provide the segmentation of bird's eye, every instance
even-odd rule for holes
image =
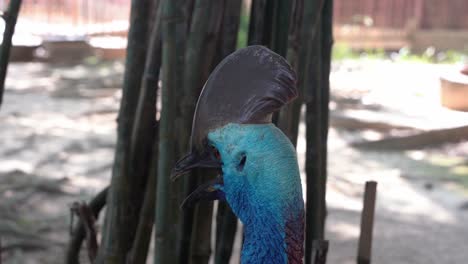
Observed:
[[[243,154],[242,154],[241,158],[237,167],[237,168],[239,171],[243,171],[246,161],[246,157],[245,153]]]
[[[221,157],[219,152],[216,147],[215,147],[211,145],[211,147],[210,145],[212,155],[218,160],[221,160]]]

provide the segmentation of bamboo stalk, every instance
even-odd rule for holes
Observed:
[[[198,264],[208,264],[211,254],[211,227],[213,208],[213,202],[209,202],[197,205],[195,215],[196,215],[194,225],[196,228],[192,231],[194,232],[191,243],[192,247],[191,260],[189,263]],[[207,177],[202,177],[206,180]],[[204,216],[202,217],[196,217],[198,216]]]
[[[192,17],[191,29],[186,50],[186,61],[187,69],[184,76],[184,94],[181,106],[181,119],[184,120],[183,126],[180,130],[183,134],[181,141],[188,143],[191,129],[192,120],[198,96],[214,65],[213,64],[215,57],[216,45],[223,16],[223,10],[224,2],[213,0],[196,0]],[[208,204],[199,204],[197,210],[189,209],[184,211],[184,215],[181,233],[179,263],[207,263],[211,252],[211,223],[212,205]],[[193,191],[199,178],[199,173],[195,173],[186,177],[184,184],[184,197]],[[187,151],[187,144],[182,146],[181,151]],[[192,230],[197,231],[192,235]]]
[[[265,22],[263,32],[263,43],[265,44],[272,50],[284,57],[286,56],[288,41],[289,22],[289,18],[291,14],[291,7],[292,1],[268,0],[266,5],[265,16]],[[272,122],[277,125],[279,120],[279,111],[273,114]]]
[[[156,132],[156,105],[160,66],[161,66],[161,41],[160,10],[157,2],[154,8],[158,10],[153,12],[157,15],[152,28],[151,38],[148,46],[149,50],[147,56],[140,95],[135,116],[135,124],[133,128],[131,140],[131,155],[135,175],[147,175],[150,166],[152,145],[147,142],[152,142]]]
[[[187,24],[185,14],[185,1],[181,0],[165,0],[162,6],[162,91],[162,105],[159,124],[158,174],[156,196],[155,225],[155,255],[154,264],[177,263],[178,258],[176,242],[177,240],[177,228],[179,221],[179,215],[178,204],[180,196],[180,183],[170,183],[169,177],[177,149],[177,140],[174,132],[176,127],[174,123],[177,108],[176,104],[178,91],[182,85],[180,76],[183,76],[184,56],[183,52],[185,44],[185,36]]]
[[[157,173],[158,147],[157,126],[155,121],[156,117],[156,106],[159,75],[161,64],[161,14],[160,1],[156,2],[154,8],[154,13],[156,17],[153,25],[145,69],[142,91],[140,97],[137,112],[137,116],[133,134],[132,155],[136,171],[136,175],[148,174],[146,184],[141,189],[145,190],[145,194],[142,207],[140,211],[139,220],[133,245],[128,258],[129,263],[142,264],[146,263],[147,256],[154,222],[154,216],[156,197]],[[154,144],[147,144],[152,141]]]
[[[215,66],[223,59],[228,55],[234,51],[235,51],[238,39],[238,35],[240,24],[240,20],[242,4],[242,0],[232,0],[230,1],[226,1],[224,7],[221,28],[220,27],[219,39],[217,45],[217,52],[214,64],[213,65]]]
[[[132,249],[129,255],[128,262],[130,264],[145,264],[147,258],[154,222],[156,198],[157,180],[157,163],[158,162],[153,162],[148,176],[147,187],[142,208],[140,212],[139,221]],[[156,136],[153,145],[153,151],[152,160],[157,161],[158,159],[158,144],[159,142]]]
[[[265,16],[265,9],[267,4],[267,0],[252,0],[249,27],[248,38],[248,42],[247,40],[248,45],[254,45],[265,44],[264,38]]]
[[[180,153],[187,152],[188,143],[190,138],[191,123],[196,104],[197,98],[203,84],[203,75],[202,65],[205,52],[209,21],[212,15],[212,6],[209,1],[196,0],[192,9],[190,27],[185,56],[185,64],[187,68],[184,74],[184,82],[182,98],[182,102],[180,108],[182,123],[179,129]],[[189,263],[190,255],[190,246],[192,235],[192,231],[194,216],[194,208],[188,208],[182,212],[183,216],[181,226],[179,241],[179,264]],[[195,172],[190,175],[186,175],[183,182],[185,190],[181,193],[186,196],[194,190],[197,179]]]
[[[219,201],[216,220],[216,235],[215,246],[214,263],[217,264],[228,263],[232,254],[232,252],[235,236],[237,229],[237,218],[229,207],[226,202]],[[218,52],[216,61],[217,63],[234,51],[237,43],[238,31],[239,30],[242,1],[237,0],[235,1],[227,1],[224,9],[223,20],[221,28],[220,39],[218,42]]]
[[[226,202],[219,202],[218,205],[217,219],[216,238],[216,243],[214,263],[219,264],[229,263],[232,253],[235,237],[237,229],[237,218],[229,206]]]
[[[3,36],[3,40],[1,45],[0,54],[0,108],[1,108],[5,86],[5,81],[10,55],[10,51],[12,44],[12,39],[15,29],[17,19],[21,6],[22,0],[10,0],[7,10],[3,14],[2,18],[4,19],[5,25]]]
[[[325,181],[323,173],[323,143],[322,133],[323,125],[322,117],[321,86],[321,67],[320,62],[321,50],[320,46],[321,34],[317,34],[316,39],[312,47],[313,51],[313,55],[312,60],[314,64],[309,71],[310,77],[308,89],[311,93],[306,100],[306,172],[307,176],[306,180],[307,184],[306,223],[306,252],[309,253],[313,245],[313,239],[324,239],[324,222],[325,214],[324,202],[325,196]],[[310,263],[310,255],[306,255],[306,263]]]
[[[322,170],[321,175],[323,192],[322,196],[323,209],[322,211],[323,225],[322,229],[324,229],[325,223],[325,219],[327,214],[326,199],[325,200],[326,193],[328,149],[328,145],[329,115],[330,87],[330,78],[331,62],[333,39],[333,0],[325,0],[323,4],[321,31],[321,56],[320,60],[321,70],[321,114],[321,123],[322,121],[321,130],[321,137],[322,142],[321,146],[322,164],[321,166]]]
[[[291,21],[292,9],[292,5],[294,1],[270,0],[272,7],[271,26],[272,30],[270,30],[271,34],[270,39],[270,46],[272,50],[284,57],[286,57],[288,44],[288,35],[290,28],[289,26]]]
[[[324,236],[325,206],[325,200],[326,178],[324,163],[326,153],[323,152],[324,148],[323,128],[324,121],[323,112],[322,89],[322,69],[321,60],[322,56],[321,43],[321,33],[323,2],[328,0],[322,0],[320,1],[305,1],[301,38],[301,42],[304,43],[299,62],[299,82],[306,107],[306,179],[307,186],[306,195],[306,227],[305,250],[305,263],[311,263],[313,244],[313,240],[323,240]]]
[[[299,55],[301,40],[301,30],[303,10],[304,0],[292,0],[292,13],[290,19],[291,20],[290,24],[288,44],[287,58],[290,64],[296,72],[299,72]],[[286,105],[279,113],[277,124],[280,129],[286,134],[295,147],[297,145],[298,129],[299,127],[300,113],[303,101],[302,91],[299,92],[299,97],[290,104]],[[297,78],[303,78],[299,74]]]
[[[128,251],[131,249],[137,224],[138,217],[144,193],[138,188],[145,179],[143,175],[133,175],[131,153],[132,133],[141,85],[141,81],[144,69],[146,54],[149,9],[147,1],[133,0],[131,4],[130,25],[128,36],[127,53],[121,103],[118,120],[118,136],[110,189],[108,195],[105,225],[103,229],[103,236],[96,263],[125,263]]]

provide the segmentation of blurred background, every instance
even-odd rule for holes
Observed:
[[[328,263],[355,263],[364,183],[369,180],[378,181],[372,257],[376,263],[467,263],[468,250],[468,125],[468,0],[333,0],[333,31],[334,41],[330,79],[330,124],[328,138],[328,160],[326,238],[330,241]],[[87,201],[109,184],[114,158],[118,112],[121,98],[130,10],[130,0],[23,0],[16,27],[0,113],[0,223],[1,257],[5,263],[63,263],[62,257],[69,238],[70,220],[70,205],[75,201]],[[237,44],[238,48],[247,45],[251,1],[245,0],[242,4]],[[300,165],[304,171],[306,145],[305,138],[305,122],[300,122],[297,148]],[[237,237],[231,263],[238,263],[241,238]],[[5,11],[8,1],[2,0],[0,8]]]

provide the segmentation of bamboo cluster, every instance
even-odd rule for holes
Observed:
[[[306,263],[310,263],[313,241],[324,240],[326,163],[326,145],[328,124],[329,76],[332,39],[331,27],[332,17],[332,0],[305,1],[301,0],[284,1],[280,0],[132,0],[126,64],[118,123],[118,137],[111,183],[107,191],[105,222],[95,263],[146,263],[152,234],[154,235],[154,264],[171,263],[208,263],[212,254],[216,263],[228,263],[232,255],[235,235],[241,230],[237,226],[237,219],[227,204],[220,202],[213,218],[213,203],[203,203],[190,210],[180,211],[179,206],[184,198],[201,182],[214,176],[200,169],[174,183],[169,180],[171,169],[176,159],[188,151],[192,119],[198,95],[213,68],[225,57],[239,47],[257,44],[264,45],[287,58],[297,73],[300,98],[274,116],[274,121],[296,145],[302,105],[306,106],[307,144],[307,194]],[[67,252],[67,263],[78,263],[78,253],[84,237],[81,230],[80,240],[73,236]],[[213,221],[216,225],[215,234],[211,234]],[[211,245],[211,237],[215,237],[215,246]],[[160,100],[160,110],[155,106]]]

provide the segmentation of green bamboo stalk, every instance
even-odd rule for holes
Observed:
[[[272,50],[284,57],[286,57],[288,44],[288,35],[290,28],[289,26],[291,21],[292,9],[292,5],[294,1],[270,0],[272,7],[272,27],[270,39],[270,46]]]
[[[213,65],[215,66],[225,57],[235,51],[238,40],[239,33],[241,11],[242,5],[242,0],[233,0],[229,1],[226,1],[224,6],[222,22],[219,35],[219,39],[217,45],[217,52],[214,64]]]
[[[229,263],[232,252],[235,236],[237,229],[237,218],[229,207],[226,202],[219,201],[216,220],[216,236],[214,262],[216,264]],[[227,1],[224,8],[222,27],[221,25],[220,39],[218,43],[216,64],[228,55],[234,51],[236,47],[240,20],[242,1],[238,0],[236,1]]]
[[[213,14],[213,6],[209,0],[204,1],[196,0],[193,5],[191,16],[190,31],[188,37],[185,58],[186,71],[184,73],[184,82],[182,98],[182,102],[180,105],[180,118],[182,122],[179,132],[179,136],[180,146],[179,153],[187,152],[190,138],[191,124],[195,108],[198,95],[200,92],[206,77],[203,76],[203,62],[210,63],[210,58],[204,58],[205,55],[210,54],[210,51],[206,50],[208,43],[209,27]],[[190,255],[190,247],[194,217],[194,208],[188,208],[183,213],[179,241],[179,264],[189,263]],[[184,186],[183,196],[186,196],[194,190],[197,180],[196,172],[190,175],[186,175],[183,182]]]
[[[157,92],[161,62],[161,30],[160,21],[161,13],[158,2],[153,6],[156,10],[152,12],[157,16],[152,27],[151,37],[149,42],[146,63],[143,76],[143,80],[137,108],[131,141],[131,152],[132,162],[135,169],[134,173],[137,175],[146,175],[149,168],[151,150],[151,144],[147,144],[152,141],[156,132],[155,126],[156,122],[156,108]]]
[[[323,159],[323,136],[323,131],[322,90],[322,66],[320,65],[321,59],[321,34],[317,34],[314,42],[312,46],[313,51],[312,56],[312,60],[313,64],[309,71],[310,76],[308,82],[308,90],[309,94],[306,95],[306,121],[306,172],[307,176],[306,180],[307,184],[306,225],[306,250],[312,247],[313,240],[324,238],[324,201],[323,201],[325,193]]]
[[[321,32],[321,25],[323,5],[325,0],[314,2],[306,1],[304,6],[303,35],[304,40],[308,49],[303,71],[305,74],[303,82],[303,90],[306,107],[306,179],[307,186],[306,197],[306,224],[305,255],[306,263],[311,263],[312,248],[314,240],[323,240],[324,236],[325,212],[325,198],[326,180],[324,164],[324,156],[327,154],[322,151],[327,148],[323,146],[326,142],[323,137],[324,121],[324,102],[322,100],[322,70],[321,59],[322,55]],[[306,26],[312,19],[314,27],[308,30]]]
[[[128,264],[142,264],[146,263],[154,222],[156,198],[157,180],[157,162],[153,162],[149,172],[143,205],[140,212],[139,221],[134,243],[128,259]],[[153,151],[152,160],[157,161],[158,159],[158,151],[159,141],[156,136],[153,145]]]
[[[2,18],[4,19],[5,25],[3,36],[3,40],[1,45],[0,54],[0,108],[3,101],[3,97],[5,85],[5,81],[10,55],[10,51],[12,44],[12,39],[14,32],[18,15],[21,7],[22,0],[10,0],[7,10],[3,14]]]
[[[322,51],[321,55],[322,75],[322,114],[323,118],[322,133],[323,131],[322,137],[324,142],[327,142],[328,138],[329,118],[330,85],[330,80],[329,80],[331,65],[331,61],[333,41],[333,0],[328,0],[324,2],[322,18],[322,45],[321,47]],[[322,167],[324,170],[323,174],[326,180],[327,176],[327,144],[323,144],[324,149],[322,149],[322,153],[326,153],[323,157],[323,163]]]
[[[189,263],[198,264],[208,264],[211,254],[211,228],[213,208],[213,202],[208,202],[203,204],[199,204],[196,206],[195,219],[192,239],[191,244],[192,245],[191,260]],[[201,179],[200,183],[205,182],[211,177],[200,177]]]
[[[179,215],[180,183],[170,183],[169,176],[174,162],[177,149],[177,140],[174,132],[176,128],[174,122],[176,115],[177,108],[176,104],[178,91],[183,84],[180,76],[183,76],[185,36],[187,24],[185,14],[185,5],[186,1],[180,0],[165,0],[162,5],[162,89],[161,98],[162,106],[160,116],[159,127],[158,172],[156,198],[155,223],[155,255],[154,264],[176,263],[178,259],[176,241],[177,243],[177,232],[180,215]]]
[[[292,13],[290,19],[291,20],[290,24],[287,57],[288,61],[295,71],[299,73],[299,56],[301,40],[301,30],[303,11],[304,0],[292,0]],[[297,144],[298,131],[299,125],[301,108],[303,103],[303,94],[301,90],[299,92],[299,97],[290,104],[287,105],[280,111],[277,124],[280,129],[287,135],[295,147]],[[300,79],[303,77],[298,74],[298,78]]]
[[[235,237],[237,230],[237,218],[230,207],[226,202],[219,202],[218,205],[217,219],[216,240],[215,256],[214,261],[215,264],[220,264],[229,263],[232,254]]]
[[[190,136],[191,126],[193,116],[198,96],[208,75],[204,70],[203,64],[207,64],[211,67],[214,56],[214,48],[216,37],[218,31],[222,13],[219,12],[222,5],[221,1],[209,0],[196,0],[192,17],[191,27],[191,31],[188,37],[185,55],[185,60],[186,70],[184,73],[184,80],[182,101],[180,105],[180,109],[181,115],[184,121],[183,125],[180,130],[181,152],[186,152]]]
[[[265,44],[264,36],[265,20],[265,13],[267,2],[269,0],[252,0],[249,27],[248,38],[248,42],[247,40],[248,45],[252,45]]]
[[[196,0],[192,15],[192,19],[186,51],[186,61],[187,69],[184,76],[184,94],[181,106],[181,119],[184,120],[183,127],[179,130],[183,133],[181,141],[187,144],[182,145],[181,152],[186,152],[188,148],[189,134],[191,130],[192,120],[198,96],[213,67],[213,63],[215,56],[216,44],[223,15],[223,1],[209,0]],[[212,205],[200,204],[197,211],[191,209],[184,211],[184,215],[181,233],[180,246],[179,263],[208,263],[204,261],[209,259],[211,246],[211,217]],[[185,177],[184,188],[185,192],[184,197],[193,191],[199,178],[199,172]],[[196,230],[196,234],[192,234],[192,230]]]
[[[142,207],[140,211],[139,220],[133,245],[128,258],[128,263],[137,264],[146,262],[154,221],[155,211],[157,175],[158,145],[159,141],[156,135],[156,106],[159,75],[161,64],[161,8],[159,7],[160,1],[157,1],[154,5],[154,12],[155,18],[153,22],[152,31],[143,79],[143,85],[138,105],[136,122],[134,127],[132,145],[133,148],[132,153],[136,175],[148,175],[145,185],[140,189],[145,190],[145,194]],[[155,142],[152,144],[147,144],[150,142]]]
[[[144,70],[146,53],[148,20],[148,1],[133,0],[131,4],[130,25],[128,36],[128,42],[126,62],[126,70],[124,76],[123,89],[118,121],[118,135],[111,184],[108,195],[105,225],[103,229],[103,236],[96,263],[125,263],[127,254],[131,247],[133,241],[143,194],[138,188],[145,178],[140,175],[133,175],[132,167],[131,152],[132,131],[141,85],[141,81]]]

